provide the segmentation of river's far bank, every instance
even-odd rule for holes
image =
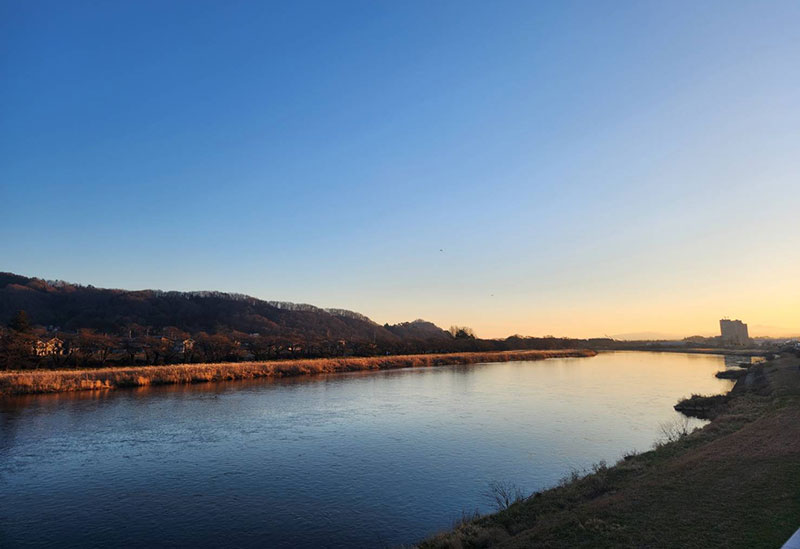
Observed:
[[[684,424],[664,425],[664,438],[650,451],[630,454],[613,466],[600,463],[589,472],[574,472],[554,488],[538,492],[497,513],[469,519],[449,531],[420,542],[420,548],[488,547],[704,547],[779,548],[800,525],[800,359],[789,354],[751,367],[726,396],[709,425],[686,435]]]
[[[707,347],[699,348],[676,346],[666,346],[642,344],[632,344],[630,345],[620,344],[608,346],[607,350],[617,351],[656,352],[694,354],[702,354],[732,356],[768,357],[776,354],[776,352],[771,350],[728,347]]]
[[[74,370],[25,370],[0,372],[0,397],[4,396],[75,391],[102,390],[153,385],[184,384],[264,378],[272,378],[360,371],[431,367],[447,365],[491,362],[532,361],[552,358],[589,357],[597,355],[596,351],[584,349],[542,350],[381,356],[377,357],[353,357],[287,360],[268,362],[251,362],[165,365]]]

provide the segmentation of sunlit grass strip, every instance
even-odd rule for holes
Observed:
[[[594,356],[596,352],[589,350],[553,350],[549,351],[518,351],[407,355],[372,357],[352,357],[264,362],[212,363],[73,370],[36,370],[0,372],[0,396],[27,394],[110,389],[151,385],[184,384],[220,381],[241,380],[272,377],[276,378],[283,377],[358,371],[429,367],[445,365],[532,360],[565,357],[583,357]]]

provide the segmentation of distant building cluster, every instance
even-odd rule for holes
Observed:
[[[750,340],[748,332],[748,326],[740,320],[720,319],[721,340],[723,344],[734,345],[746,345],[750,343]]]

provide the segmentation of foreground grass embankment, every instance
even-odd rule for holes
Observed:
[[[0,396],[27,394],[111,389],[152,385],[183,384],[250,379],[270,377],[282,377],[358,371],[441,366],[446,365],[497,362],[539,360],[563,357],[587,357],[596,355],[595,351],[567,349],[547,351],[523,351],[406,355],[371,357],[353,357],[263,362],[189,364],[73,370],[32,370],[0,372]]]
[[[718,547],[779,548],[800,525],[800,358],[787,357],[752,367],[745,378],[741,378],[709,425],[686,436],[671,436],[651,451],[626,457],[614,466],[597,465],[589,475],[572,475],[555,488],[537,493],[496,514],[475,518],[420,544],[421,548],[521,547],[650,547],[713,548]]]

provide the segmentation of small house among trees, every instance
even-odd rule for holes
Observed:
[[[46,357],[55,355],[59,355],[63,352],[64,341],[57,337],[53,337],[47,340],[37,339],[34,348],[35,355],[39,357]]]

